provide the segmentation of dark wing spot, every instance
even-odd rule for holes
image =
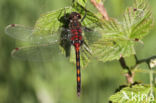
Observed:
[[[137,8],[134,8],[133,11],[137,11]]]
[[[15,48],[16,51],[20,50],[18,49],[20,48]]]
[[[15,24],[11,24],[11,27],[15,27],[16,25]]]

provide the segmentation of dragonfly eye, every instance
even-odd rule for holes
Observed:
[[[72,12],[69,17],[69,19],[81,19],[81,15],[80,14],[76,12]]]

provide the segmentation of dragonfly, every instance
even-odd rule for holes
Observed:
[[[37,61],[42,59],[53,58],[57,57],[56,53],[57,54],[61,54],[62,52],[59,47],[64,48],[66,57],[70,56],[74,58],[71,59],[72,62],[75,62],[76,66],[77,87],[77,95],[80,96],[81,88],[81,75],[80,66],[82,63],[82,67],[87,64],[92,56],[93,51],[89,46],[95,43],[96,45],[96,41],[100,40],[100,39],[102,35],[97,30],[93,30],[97,27],[97,24],[91,25],[90,28],[81,25],[84,20],[86,16],[87,15],[82,16],[84,17],[82,18],[80,13],[76,12],[70,12],[72,13],[67,13],[58,20],[61,22],[63,22],[63,24],[59,29],[57,32],[53,32],[52,31],[50,35],[34,35],[33,32],[37,33],[36,29],[26,27],[18,24],[12,24],[7,26],[5,30],[6,34],[16,39],[32,42],[33,46],[28,47],[16,48],[11,52],[12,56],[16,58],[33,61]],[[73,56],[72,55],[75,50],[75,55]],[[81,63],[79,62],[84,61]]]

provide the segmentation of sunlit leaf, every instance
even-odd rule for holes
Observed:
[[[86,12],[86,16],[83,22],[82,21],[82,25],[87,26],[91,25],[91,24],[99,22],[99,19],[91,12],[85,9],[84,7],[77,3],[73,3],[75,4],[71,7],[68,7],[64,8],[54,11],[49,12],[42,15],[40,17],[37,21],[34,27],[35,32],[34,33],[34,34],[41,35],[47,35],[54,34],[52,33],[58,32],[59,28],[65,23],[65,21],[61,21],[61,19],[65,18],[65,14],[73,12],[77,12],[81,14],[82,18],[85,14]]]
[[[133,42],[129,41],[119,41],[115,42],[114,40],[114,44],[111,40],[110,42],[108,41],[103,42],[105,41],[100,41],[95,43],[98,43],[93,45],[90,47],[94,49],[92,50],[95,50],[93,53],[98,59],[99,60],[104,62],[113,60],[117,60],[120,59],[121,55],[123,57],[131,56],[129,55],[135,54],[135,51],[133,45],[134,45]],[[111,45],[106,44],[108,43]]]
[[[147,0],[135,0],[135,2],[133,6],[129,8],[127,8],[124,15],[123,26],[123,27],[125,31],[125,35],[129,37],[130,38],[134,38],[132,39],[138,38],[136,39],[141,39],[150,32],[148,31],[151,30],[153,23],[153,19],[152,14],[150,10],[150,8],[146,1]]]
[[[113,102],[111,103],[153,103],[155,101],[154,98],[154,94],[151,93],[151,90],[155,88],[151,88],[150,86],[141,85],[137,84],[139,85],[135,85],[131,87],[126,87],[121,90],[110,97],[109,100]]]
[[[137,42],[150,32],[149,31],[152,27],[153,21],[150,9],[149,8],[147,2],[144,2],[147,0],[136,0],[133,7],[128,8],[125,13],[124,16],[124,20],[120,22],[119,21],[114,19],[110,19],[109,21],[103,20],[102,25],[102,31],[101,29],[102,38],[96,42],[98,44],[94,44],[89,47],[91,47],[95,48],[92,50],[95,50],[94,53],[97,57],[98,58],[103,62],[120,58],[120,56],[125,57],[126,57],[136,53],[135,52],[134,48],[135,42]],[[114,43],[112,46],[104,45],[105,41],[108,41]],[[102,41],[104,43],[101,43]],[[100,43],[98,43],[99,41]]]
[[[115,20],[111,19],[110,21],[103,21],[103,25],[101,26],[103,26],[101,32],[102,35],[101,39],[100,39],[93,44],[90,45],[90,48],[95,51],[93,51],[93,55],[95,55],[98,59],[99,60],[104,62],[114,60],[118,60],[121,56],[125,57],[129,56],[136,53],[135,52],[133,45],[134,47],[134,41],[130,39],[123,34],[122,26]]]
[[[75,0],[75,1],[84,7],[85,7],[85,6],[87,2],[87,0]]]

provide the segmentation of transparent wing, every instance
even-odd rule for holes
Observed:
[[[86,45],[85,44],[83,45],[82,46],[80,50],[80,58],[81,62],[80,60],[82,68],[85,68],[88,64],[93,56],[92,53],[91,49]]]
[[[88,64],[92,56],[91,51],[90,52],[88,47],[85,46],[87,45],[82,45],[80,49],[80,64],[81,68],[85,68]],[[71,46],[70,58],[70,62],[74,63],[75,64],[76,63],[76,59],[75,50],[74,46]]]
[[[88,64],[91,59],[95,57],[98,57],[99,60],[101,60],[101,58],[99,58],[99,55],[103,53],[103,48],[105,49],[112,48],[115,44],[112,38],[108,38],[110,37],[108,36],[109,37],[103,36],[103,27],[98,23],[99,24],[95,23],[91,25],[90,25],[87,27],[82,27],[83,37],[84,42],[80,49],[80,63],[82,68],[85,68]],[[71,62],[75,63],[76,58],[75,57],[75,50],[73,46],[71,47],[70,60]],[[111,54],[112,53],[108,54],[111,55]],[[102,49],[99,49],[100,48]]]
[[[57,42],[60,40],[64,39],[68,39],[69,30],[62,27],[59,28],[57,32],[56,30],[54,33],[54,31],[46,35],[42,35],[38,32],[41,30],[37,29],[33,29],[28,27],[22,26],[24,25],[14,24],[10,24],[12,25],[8,25],[5,29],[6,34],[16,39],[29,42],[37,44],[47,44]]]
[[[111,47],[116,46],[110,41],[104,41],[106,42],[100,41],[102,42],[94,43],[94,45],[87,46],[85,43],[81,46],[80,51],[80,64],[82,68],[85,68],[87,66],[91,59],[97,58],[98,59],[102,61],[101,59],[104,57],[99,58],[101,57],[97,56],[98,55],[100,54],[101,56],[101,53],[103,57],[103,55],[105,56],[109,56],[105,54],[103,54],[102,48],[109,49],[107,48],[113,48]],[[71,47],[70,60],[70,62],[76,63],[76,60],[75,49],[72,45]],[[112,49],[110,50],[114,51]],[[110,56],[111,54],[111,53],[109,54]],[[100,48],[102,49],[97,49]],[[109,53],[109,51],[107,52]]]
[[[109,41],[120,40],[118,39],[123,40],[127,40],[128,38],[123,35],[123,31],[120,26],[119,24],[120,23],[112,19],[108,20],[110,21],[103,20],[99,23],[100,22],[90,24],[90,25],[85,26],[87,27],[83,27],[83,29],[84,35],[83,35],[85,40],[88,45],[91,45],[98,41],[103,39],[104,43],[106,40],[106,43],[109,39]]]
[[[88,27],[90,28],[84,27],[83,27],[82,31],[83,29],[83,38],[86,44],[89,45],[94,43],[103,37],[102,36],[102,35],[98,29],[99,28],[93,27]]]
[[[136,53],[135,52],[133,45],[134,45],[134,40],[132,40],[124,35],[122,34],[124,33],[120,26],[119,22],[118,22],[114,20],[109,20],[111,21],[102,21],[102,26],[90,26],[92,27],[88,29],[90,30],[84,30],[84,40],[86,43],[86,44],[92,52],[91,53],[94,57],[99,58],[97,59],[104,62],[113,60],[118,59],[122,56],[124,57],[129,56]]]
[[[14,58],[22,60],[34,61],[38,61],[47,60],[53,59],[59,56],[60,54],[61,56],[61,52],[59,48],[59,44],[55,43],[51,44],[45,45],[40,45],[27,47],[17,48],[12,51],[11,54]]]
[[[87,10],[79,4],[78,3],[74,3],[74,5],[72,5],[72,7],[61,8],[61,9],[54,11],[49,12],[42,15],[41,16],[37,21],[34,27],[34,28],[36,31],[35,33],[38,35],[48,35],[54,32],[56,32],[60,29],[59,28],[63,26],[64,27],[68,27],[68,22],[70,22],[66,19],[69,18],[70,13],[72,12],[76,12],[80,13],[83,18],[85,16],[85,18],[82,23],[83,26],[90,26],[91,24],[98,23],[100,22],[98,18],[91,12]],[[86,16],[84,15],[86,14]]]
[[[26,27],[22,25],[16,24],[10,24],[12,25],[8,25],[5,29],[5,33],[11,37],[19,40],[26,41],[30,41],[30,37],[32,36],[33,30],[32,28]]]

